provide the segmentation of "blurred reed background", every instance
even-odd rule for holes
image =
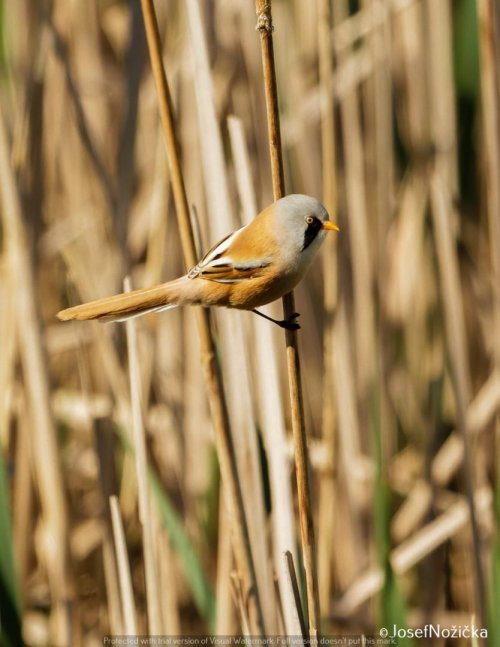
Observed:
[[[500,645],[500,483],[498,472],[500,381],[500,199],[498,30],[500,21],[494,0],[274,0],[272,10],[287,192],[306,193],[322,199],[342,231],[324,245],[312,270],[295,294],[303,330],[299,332],[318,562],[322,633],[376,635],[380,626],[419,627],[430,621],[448,628],[474,623],[489,629],[489,645]],[[104,634],[231,634],[251,631],[245,590],[233,558],[224,490],[220,482],[194,310],[180,309],[138,320],[127,334],[120,324],[58,323],[54,314],[63,307],[121,291],[126,274],[134,287],[149,286],[185,272],[140,3],[108,0],[4,0],[1,5],[0,198],[0,583],[1,645],[100,645]],[[273,200],[260,47],[252,0],[172,0],[156,3],[165,66],[173,97],[184,178],[200,253]],[[266,632],[301,633],[288,565],[292,559],[304,595],[283,332],[249,313],[224,311],[213,318]],[[280,303],[267,310],[279,317]]]

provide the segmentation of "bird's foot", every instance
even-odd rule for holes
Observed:
[[[279,326],[287,330],[298,330],[301,328],[300,324],[295,321],[301,314],[297,312],[294,312],[285,319],[281,321],[276,322]]]
[[[300,325],[295,321],[300,315],[300,313],[295,312],[283,320],[277,320],[270,317],[254,309],[253,312],[258,315],[270,321],[287,330],[296,330],[300,329]]]

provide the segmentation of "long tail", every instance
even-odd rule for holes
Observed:
[[[194,293],[195,282],[186,277],[182,277],[173,281],[162,284],[152,288],[141,289],[101,299],[60,311],[56,316],[62,321],[75,320],[99,320],[103,322],[121,321],[153,312],[157,312],[185,304],[194,302],[198,299]]]

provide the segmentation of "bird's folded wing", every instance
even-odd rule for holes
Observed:
[[[189,278],[197,278],[224,283],[235,283],[259,277],[265,273],[265,269],[271,264],[266,261],[251,261],[244,263],[233,263],[225,259],[226,262],[217,264],[215,263],[210,263],[204,266],[199,265],[188,274]]]
[[[246,228],[244,227],[229,235],[212,248],[195,267],[191,269],[187,277],[191,279],[198,278],[224,283],[234,283],[262,276],[271,262],[269,258],[241,258],[241,253],[233,253],[234,244],[236,240]]]

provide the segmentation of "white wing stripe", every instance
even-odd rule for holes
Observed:
[[[212,261],[204,262],[200,267],[204,269],[208,268],[209,267],[217,267],[223,265],[233,265],[231,258],[227,256],[225,256],[218,259]]]
[[[232,279],[213,279],[214,282],[219,283],[230,284],[235,283],[239,283],[243,281],[243,280],[247,280],[249,279],[234,278]]]
[[[231,267],[237,270],[246,270],[269,266],[269,260],[258,259],[235,262],[228,256],[226,256],[219,259],[203,264],[199,269],[205,270],[222,266],[226,266]]]
[[[206,256],[202,259],[198,265],[198,267],[204,267],[210,263],[213,259],[226,251],[230,246],[234,240],[237,235],[245,228],[244,227],[239,229],[232,234],[218,245]]]

